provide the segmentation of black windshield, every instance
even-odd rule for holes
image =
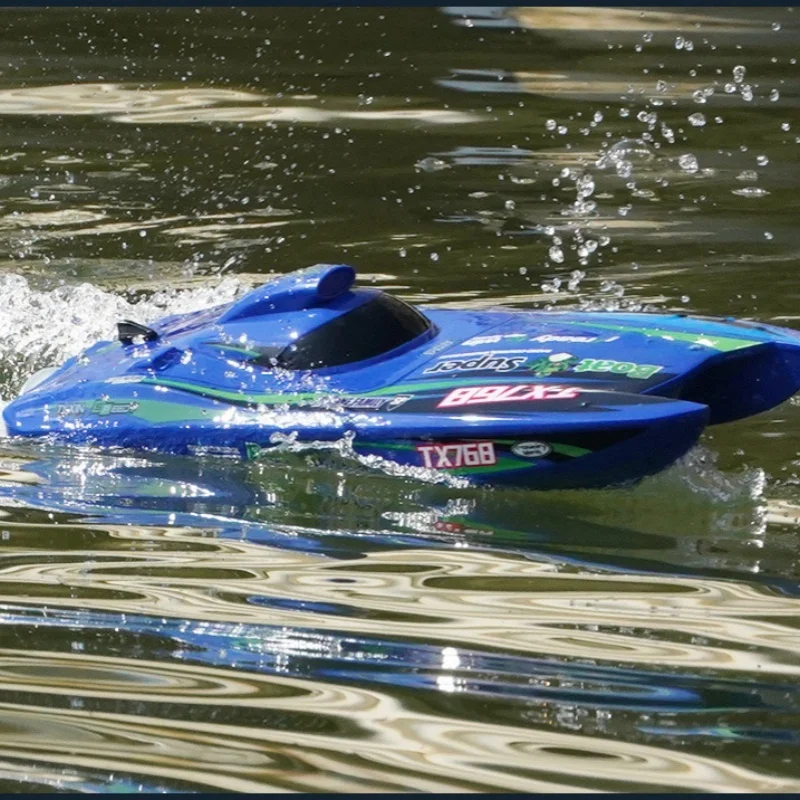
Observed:
[[[381,293],[356,308],[309,332],[287,347],[275,359],[271,359],[269,365],[294,370],[319,369],[365,360],[388,352],[409,342],[432,329],[433,325],[423,314],[395,297]]]

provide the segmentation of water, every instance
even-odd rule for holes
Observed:
[[[0,705],[0,788],[6,790],[123,791],[798,791],[798,649],[800,412],[792,401],[757,418],[715,429],[675,468],[626,490],[546,493],[481,490],[424,474],[400,475],[350,458],[346,447],[285,452],[255,463],[145,456],[5,441],[0,448]],[[797,11],[776,8],[634,9],[139,9],[9,9],[0,32],[0,396],[10,398],[30,374],[112,334],[118,318],[152,319],[233,299],[272,274],[324,260],[352,262],[366,281],[410,299],[456,306],[571,307],[723,313],[799,327],[797,278],[800,147]]]

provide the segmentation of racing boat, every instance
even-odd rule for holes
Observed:
[[[545,488],[596,487],[630,482],[667,467],[695,444],[705,426],[750,416],[779,404],[800,389],[800,333],[766,324],[678,314],[451,309],[413,306],[374,288],[354,288],[356,272],[347,265],[319,265],[282,276],[229,304],[160,320],[151,326],[121,320],[116,341],[100,342],[56,369],[36,374],[2,411],[7,435],[180,454],[259,458],[286,444],[348,441],[357,455],[378,457],[399,465],[443,471],[475,482]]]

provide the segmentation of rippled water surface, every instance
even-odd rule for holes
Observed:
[[[800,408],[791,401],[759,417],[713,429],[679,465],[628,490],[547,493],[480,489],[385,473],[352,461],[345,448],[292,452],[247,464],[0,441],[0,789],[8,791],[544,791],[795,792],[800,790],[800,636]],[[30,374],[112,334],[121,316],[149,320],[230,300],[272,274],[323,261],[352,262],[365,278],[410,300],[452,305],[667,310],[728,314],[800,327],[798,11],[776,8],[615,9],[6,9],[0,33],[0,396],[10,399]]]

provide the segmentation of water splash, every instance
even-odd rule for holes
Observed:
[[[4,297],[0,311],[0,328],[5,333],[0,340],[0,397],[10,399],[32,373],[41,368],[58,365],[68,358],[81,352],[96,341],[113,339],[116,335],[116,323],[121,319],[132,318],[146,324],[169,314],[185,313],[232,301],[247,288],[241,281],[234,277],[227,277],[216,283],[189,290],[163,290],[138,299],[129,300],[88,283],[65,285],[49,291],[36,289],[21,275],[0,275],[0,296]]]
[[[470,482],[466,479],[433,469],[411,465],[403,465],[374,454],[363,454],[356,451],[356,432],[348,431],[339,439],[332,441],[298,441],[296,432],[286,434],[276,433],[269,438],[274,447],[269,450],[270,455],[286,453],[303,454],[324,451],[337,455],[346,461],[354,462],[371,470],[375,470],[394,477],[412,478],[423,483],[440,484],[455,488],[464,488],[470,486]],[[341,413],[346,414],[346,410],[342,406]]]

